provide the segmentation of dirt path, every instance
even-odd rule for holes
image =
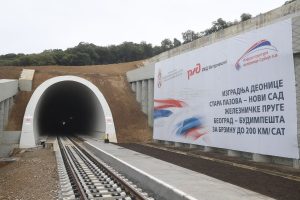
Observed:
[[[154,157],[197,172],[228,182],[233,184],[265,195],[276,199],[289,200],[300,200],[300,182],[291,180],[288,179],[259,172],[232,166],[204,159],[176,153],[146,146],[138,144],[117,144],[123,147]]]
[[[28,200],[35,199],[52,200],[57,199],[58,191],[58,177],[55,156],[53,151],[45,149],[41,149],[15,155],[20,159],[12,163],[0,165],[0,199],[3,200]]]

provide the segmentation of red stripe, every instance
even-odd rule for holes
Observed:
[[[155,105],[154,110],[164,109],[165,108],[178,107],[174,105],[161,105],[160,106],[156,106]]]
[[[183,107],[185,104],[183,101],[171,99],[161,100],[155,99],[154,102],[159,103],[167,104],[168,105],[172,105],[174,107]]]
[[[240,57],[236,63],[239,63],[242,58],[254,48],[254,47],[263,42],[267,40],[261,40],[257,42],[253,45]]]
[[[203,136],[209,132],[206,131],[202,133],[198,132],[199,128],[192,128],[194,129],[190,129],[189,132],[188,130],[185,136],[188,137],[193,137],[194,141],[195,140]]]

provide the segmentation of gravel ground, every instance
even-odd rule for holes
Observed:
[[[55,155],[53,151],[48,149],[41,149],[37,150],[29,151],[15,155],[20,160],[7,164],[0,164],[0,199],[7,200],[32,200],[30,199],[48,200],[57,199],[58,191],[59,187],[58,182],[57,166],[56,165]]]
[[[169,162],[182,167],[207,175],[230,183],[265,195],[276,199],[287,200],[300,200],[300,182],[291,180],[284,178],[263,173],[258,171],[254,171],[233,166],[204,159],[176,153],[155,148],[139,144],[129,143],[127,144],[116,144],[123,147],[148,155],[164,161]],[[297,171],[296,173],[291,173],[294,175],[298,175]]]

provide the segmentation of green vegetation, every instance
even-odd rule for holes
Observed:
[[[32,66],[55,65],[71,65],[78,66],[82,65],[105,64],[116,63],[133,61],[148,58],[153,56],[162,52],[161,47],[152,47],[152,45],[142,42],[138,44],[131,42],[125,42],[119,45],[113,45],[106,47],[97,46],[93,44],[81,42],[77,46],[68,49],[64,51],[59,49],[50,50],[46,50],[39,54],[30,54],[26,55],[22,54],[8,54],[0,56],[0,66]]]
[[[283,4],[286,5],[295,1],[296,0],[290,0],[288,1],[287,1]]]
[[[205,36],[209,35],[213,33],[224,29],[237,24],[240,22],[245,21],[252,18],[251,14],[245,13],[243,13],[240,17],[240,21],[235,20],[234,22],[226,21],[221,18],[217,19],[216,21],[212,22],[212,27],[203,31],[199,33],[197,33],[191,30],[187,30],[186,32],[182,33],[183,42],[184,44]]]
[[[145,42],[138,43],[128,42],[124,42],[119,45],[112,45],[104,47],[102,46],[97,46],[91,43],[87,43],[81,42],[75,47],[64,50],[58,49],[50,50],[46,50],[38,54],[12,54],[0,55],[0,66],[34,66],[57,65],[76,66],[85,65],[106,64],[127,62],[145,59],[156,55],[181,45],[181,41],[176,38],[172,40],[167,38],[161,41],[161,46],[154,46]],[[183,44],[187,43],[202,37],[229,27],[238,23],[239,21],[228,22],[220,18],[212,23],[212,27],[199,33],[195,32],[192,30],[188,30],[182,34]],[[244,21],[252,18],[250,14],[245,13],[240,16],[240,21]]]

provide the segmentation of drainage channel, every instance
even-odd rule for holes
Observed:
[[[65,200],[70,199],[75,199],[86,200],[88,199],[101,200],[154,200],[154,198],[148,196],[148,194],[144,192],[125,177],[120,174],[111,167],[89,153],[73,140],[69,138],[64,137],[62,138],[58,138],[58,143],[60,150],[56,155],[58,163],[59,178],[61,187],[60,198]]]

